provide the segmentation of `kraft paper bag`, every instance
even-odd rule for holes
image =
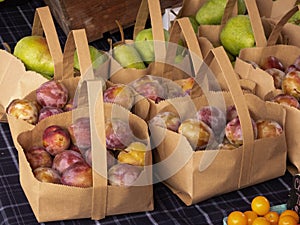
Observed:
[[[211,54],[208,54],[204,61],[211,67],[211,61],[216,60],[222,69],[225,78],[229,87],[229,91],[209,91],[207,86],[205,95],[192,99],[173,99],[165,108],[161,108],[161,112],[166,111],[172,111],[178,114],[181,119],[190,118],[191,112],[207,105],[221,106],[224,110],[228,106],[235,105],[241,122],[243,137],[243,145],[237,148],[231,150],[223,148],[208,148],[204,150],[195,151],[185,137],[177,133],[158,126],[149,126],[153,144],[157,148],[154,152],[154,177],[163,183],[187,205],[191,205],[221,194],[236,190],[274,178],[283,175],[286,169],[286,160],[287,150],[284,130],[280,136],[273,138],[254,139],[253,130],[248,128],[252,126],[250,118],[255,120],[262,119],[272,119],[276,121],[284,128],[285,126],[285,109],[276,104],[266,102],[251,93],[244,93],[239,84],[237,77],[223,48],[219,47],[211,50]],[[207,69],[200,69],[203,82],[205,81],[205,77]]]
[[[300,50],[298,46],[290,45],[276,44],[276,38],[283,27],[285,27],[288,20],[293,14],[299,10],[299,6],[296,6],[280,19],[269,38],[267,44],[267,46],[259,48],[243,49],[240,54],[240,55],[235,64],[235,70],[239,75],[240,77],[253,80],[256,84],[256,95],[267,101],[271,100],[276,94],[282,93],[282,89],[275,89],[274,82],[272,76],[267,73],[262,69],[258,67],[254,67],[248,62],[253,62],[259,66],[261,66],[262,62],[269,56],[274,56],[281,60],[285,68],[292,64],[300,54]],[[300,170],[300,160],[298,150],[300,145],[298,135],[297,126],[300,114],[298,109],[282,105],[286,110],[286,133],[288,152],[288,158],[290,163],[295,167],[294,169],[298,171]]]
[[[25,65],[16,57],[14,55],[3,50],[0,50],[1,57],[0,82],[0,86],[2,91],[2,95],[0,101],[1,108],[0,109],[0,114],[1,122],[7,122],[6,113],[6,109],[10,103],[15,99],[20,99],[24,98],[27,94],[36,89],[43,83],[48,80],[40,74],[33,71],[26,70]],[[36,11],[32,28],[32,35],[43,36],[44,33],[47,41],[51,56],[54,62],[54,69],[55,73],[60,74],[62,73],[62,63],[63,59],[62,52],[59,41],[58,37],[52,17],[50,11],[48,7],[39,7]]]
[[[86,79],[92,76],[89,74],[93,74],[86,35],[84,29],[71,31],[68,36],[63,57],[62,72],[58,72],[54,74],[54,79],[61,83],[67,88],[69,100],[72,101],[76,93],[77,87],[80,83],[80,79]],[[19,133],[26,130],[36,124],[29,124],[21,119],[13,117],[12,115],[7,114],[8,121],[12,137],[15,145],[17,144],[16,139]],[[75,47],[77,47],[79,54],[78,54],[80,66],[83,76],[75,76],[73,67]],[[36,103],[36,88],[22,98]]]
[[[271,91],[275,89],[274,83],[272,77],[261,69],[260,68],[267,57],[274,56],[281,60],[285,67],[292,64],[296,58],[300,55],[299,47],[295,45],[280,43],[278,43],[278,40],[283,28],[287,23],[288,19],[296,12],[299,10],[299,6],[295,6],[284,15],[281,18],[273,29],[267,41],[264,46],[259,47],[242,49],[236,61],[235,66],[235,71],[243,78],[254,80],[257,84],[257,88],[256,93],[259,97],[263,98]],[[258,65],[254,67],[251,63]],[[295,36],[297,33],[295,30]]]
[[[98,220],[103,218],[108,215],[112,215],[136,212],[153,210],[152,167],[152,157],[150,151],[146,151],[145,166],[137,181],[148,181],[144,185],[122,186],[113,186],[108,184],[107,177],[107,161],[104,124],[106,119],[117,118],[121,118],[126,119],[133,133],[137,139],[146,141],[147,149],[151,150],[148,132],[148,126],[142,119],[120,106],[109,103],[103,103],[101,80],[94,79],[83,82],[80,90],[78,102],[79,106],[72,111],[52,116],[43,120],[32,129],[21,133],[18,137],[18,146],[20,173],[20,182],[36,218],[39,222],[43,222],[85,218],[90,218],[94,220]],[[51,125],[58,125],[66,128],[72,124],[78,117],[90,117],[91,148],[92,154],[93,186],[88,188],[81,188],[59,184],[53,184],[38,181],[34,176],[31,168],[26,158],[25,152],[32,146],[42,145],[42,134],[44,129]]]
[[[282,17],[285,13],[294,7],[297,2],[297,0],[275,0],[277,1],[269,0],[256,0],[256,3],[260,13],[261,17],[271,18],[274,19],[278,19]]]
[[[270,41],[273,41],[268,45],[270,45],[274,44],[272,42],[275,42],[278,34],[277,35],[278,30],[281,31],[281,42],[277,41],[277,43],[280,43],[289,45],[293,45],[298,47],[300,46],[299,41],[300,41],[299,36],[300,30],[300,26],[295,24],[290,23],[289,20],[299,9],[299,4],[293,7],[289,10],[285,12],[282,16],[277,19],[272,18],[270,19],[269,20],[273,27],[272,32],[273,36],[273,40]]]

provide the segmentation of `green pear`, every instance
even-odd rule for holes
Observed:
[[[116,45],[113,49],[113,58],[120,63],[120,65],[124,68],[131,68],[142,69],[146,68],[146,67],[141,57],[138,52],[133,45],[134,44],[118,44],[120,45]]]
[[[300,11],[297,11],[288,21],[288,22],[296,25],[300,25]]]
[[[93,69],[96,69],[108,59],[108,57],[104,52],[99,50],[93,46],[89,45],[89,49],[91,61],[92,61]],[[76,70],[80,70],[78,55],[77,51],[75,51],[74,56],[74,67]]]
[[[135,44],[135,47],[141,56],[144,62],[148,64],[154,61],[155,59],[154,47],[153,43],[153,39],[152,28],[148,28],[140,31],[136,36],[134,40]],[[164,33],[165,41],[168,41],[170,36],[169,32],[168,31],[164,29]]]
[[[238,14],[241,15],[242,15],[246,14],[247,8],[246,9],[246,5],[244,1],[245,0],[238,0]]]
[[[246,48],[254,47],[255,45],[255,41],[254,36],[249,17],[246,15],[238,15],[229,19],[223,28],[220,34],[220,39],[221,43],[226,50],[234,56],[238,55],[241,49]]]
[[[199,24],[194,16],[189,16],[189,19],[193,28],[195,33],[197,34],[198,32],[198,28]]]
[[[227,0],[208,0],[199,8],[197,12],[195,17],[198,24],[203,25],[220,25],[225,9],[227,2]],[[245,5],[244,0],[238,0],[238,14],[245,14],[246,10],[246,6]]]
[[[52,78],[54,74],[54,63],[51,56],[46,39],[45,37],[39,36],[26,36],[19,40],[15,46],[13,54],[23,62],[26,68],[26,69],[35,71],[39,73],[48,79]]]
[[[227,3],[227,0],[208,0],[201,6],[197,12],[195,17],[197,21],[200,25],[218,25],[220,24],[224,13],[225,7]]]

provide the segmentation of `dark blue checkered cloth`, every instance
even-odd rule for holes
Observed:
[[[99,221],[95,221],[88,219],[61,221],[44,223],[50,225],[54,224],[65,225],[106,225],[113,224],[130,225],[157,224],[161,225],[178,224],[204,225],[211,224],[216,225],[221,224],[224,217],[234,210],[239,210],[244,211],[249,209],[251,200],[258,195],[264,195],[269,199],[272,205],[282,204],[287,202],[289,192],[292,181],[292,177],[288,172],[284,176],[250,187],[237,191],[221,195],[188,207],[165,186],[160,183],[154,185],[155,211],[113,216],[109,216]],[[19,172],[17,151],[14,147],[8,124],[2,123],[0,126],[0,225],[34,225],[38,223],[25,196],[19,181]],[[0,45],[3,50],[2,42],[6,42],[13,49],[17,41],[23,37],[30,34],[35,8],[44,6],[44,1],[32,0],[17,6],[4,6],[0,4]],[[109,47],[108,43],[104,39],[91,43],[96,47],[106,51]],[[66,36],[57,25],[57,31],[62,45],[66,41]],[[116,41],[119,39],[118,34],[112,34],[111,38]]]

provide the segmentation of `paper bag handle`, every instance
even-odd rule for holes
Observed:
[[[188,18],[186,17],[182,17],[184,18],[175,19],[175,20],[172,27],[170,31],[170,37],[169,42],[171,42],[177,44],[180,39],[180,36],[181,32],[184,38],[190,51],[197,55],[199,57],[203,59],[203,57],[197,36],[194,31],[192,26]]]
[[[250,0],[244,0],[252,27],[253,32],[255,41],[256,43],[256,47],[264,47],[268,44],[266,39],[264,30],[260,15],[257,6],[256,1]],[[232,14],[234,10],[235,5],[237,4],[237,0],[228,0],[225,8],[221,23],[221,27],[224,27],[227,22],[232,16]]]
[[[203,57],[198,39],[188,18],[186,17],[182,17],[184,18],[175,19],[175,20],[170,31],[170,38],[169,42],[171,43],[167,49],[166,60],[170,59],[172,61],[175,57],[177,48],[174,47],[174,43],[177,44],[180,39],[180,35],[182,34],[182,35],[185,39],[187,46],[189,50],[194,70],[194,72],[198,71],[202,62],[203,62]],[[199,60],[201,61],[199,64]]]
[[[77,51],[81,75],[82,78],[94,78],[94,76],[90,54],[87,37],[86,34],[85,29],[79,29],[77,30],[73,30],[69,33],[66,41],[65,48],[63,56],[63,69],[64,73],[58,78],[61,79],[66,79],[74,77],[74,55],[76,49]]]
[[[252,123],[246,100],[238,80],[236,75],[231,64],[223,47],[222,46],[213,49],[209,52],[204,61],[207,65],[210,65],[214,58],[216,60],[221,69],[225,79],[237,111],[241,122],[241,127],[243,135],[243,149],[241,167],[240,175],[239,180],[239,188],[245,186],[250,181],[251,177],[252,155],[253,154],[254,136],[253,129],[248,129],[252,127]]]
[[[92,219],[97,220],[104,218],[106,216],[107,200],[107,165],[106,144],[104,128],[105,127],[104,112],[103,98],[102,81],[95,79],[93,80],[83,80],[82,84],[78,88],[76,92],[77,96],[77,108],[73,110],[72,118],[75,122],[78,118],[84,117],[88,117],[90,121],[90,128],[91,150],[92,159],[91,166],[93,171],[92,175],[93,179],[92,193],[91,200],[92,198],[91,217]],[[81,154],[85,154],[84,152]]]
[[[284,26],[293,15],[300,9],[300,5],[296,5],[282,16],[276,24],[268,38],[267,42],[267,46],[271,46],[275,45]]]
[[[54,63],[54,80],[63,75],[63,55],[62,51],[56,30],[48,5],[44,7],[41,7],[36,9],[34,17],[34,19],[32,27],[32,35],[43,36],[45,33],[45,37],[47,41],[48,47]]]
[[[91,218],[95,220],[99,219],[104,218],[106,214],[107,196],[107,166],[106,143],[105,132],[103,132],[105,125],[104,107],[103,96],[102,84],[101,80],[93,80],[87,81],[89,104],[90,122],[91,132],[92,154],[93,180],[93,186],[97,188],[93,188],[93,202],[92,213]]]
[[[165,57],[166,53],[166,49],[162,47],[161,43],[165,41],[164,34],[164,30],[163,25],[161,8],[159,0],[142,0],[139,8],[135,23],[133,37],[135,38],[140,31],[144,29],[149,15],[150,13],[150,16],[152,31],[154,43],[154,49],[156,61],[158,61],[157,59],[163,60]],[[157,43],[154,41],[158,41]]]

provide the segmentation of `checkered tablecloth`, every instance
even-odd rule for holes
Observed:
[[[252,198],[258,195],[264,195],[269,199],[272,205],[286,203],[289,191],[292,181],[292,177],[288,172],[284,176],[250,187],[237,191],[221,195],[188,207],[165,186],[161,183],[155,184],[154,189],[155,207],[154,211],[114,216],[109,216],[99,221],[94,221],[89,219],[49,222],[44,224],[72,224],[76,225],[83,224],[101,224],[105,225],[114,224],[128,224],[132,225],[153,224],[165,225],[170,224],[193,224],[204,225],[211,224],[215,225],[222,224],[222,219],[234,210],[248,210]],[[2,123],[0,126],[0,225],[31,225],[38,224],[19,182],[19,172],[17,151],[14,147],[8,124]],[[43,1],[33,0],[18,6],[4,7],[0,5],[0,45],[3,49],[2,42],[6,42],[13,49],[17,41],[26,35],[30,35],[33,16],[36,8],[44,5]],[[91,43],[100,49],[106,50],[110,47],[104,39]],[[66,41],[66,37],[62,30],[57,26],[58,35],[62,44]],[[118,40],[117,34],[110,38]]]

